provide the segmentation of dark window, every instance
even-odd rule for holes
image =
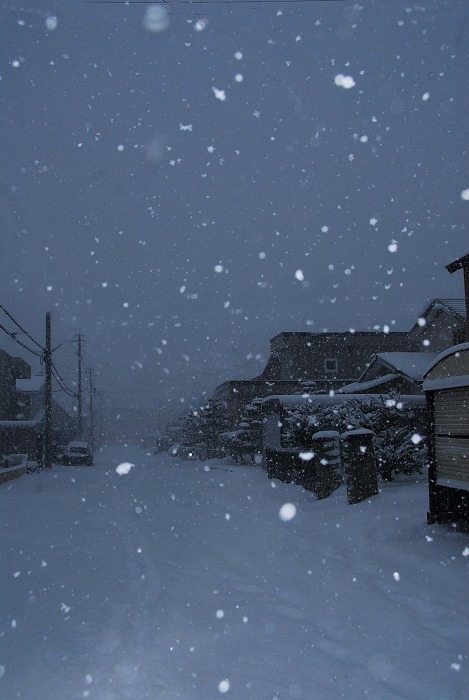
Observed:
[[[335,358],[326,358],[325,361],[325,372],[337,372],[338,370],[338,360]]]

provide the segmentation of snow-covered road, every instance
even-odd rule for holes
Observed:
[[[89,697],[98,700],[210,700],[225,697],[240,700],[325,700],[370,698],[380,700],[453,700],[465,698],[469,681],[469,535],[450,527],[426,525],[427,499],[425,482],[388,484],[371,501],[348,507],[343,489],[320,503],[299,487],[269,481],[258,466],[238,467],[223,461],[182,462],[166,454],[155,456],[137,447],[108,447],[96,455],[95,468],[54,467],[53,471],[25,476],[0,487],[0,697],[6,700],[72,700]],[[284,503],[295,504],[295,516],[287,520],[279,516]],[[136,465],[115,471],[122,462]]]

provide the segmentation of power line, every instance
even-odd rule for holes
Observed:
[[[15,324],[20,330],[23,333],[38,347],[44,352],[44,348],[20,325],[10,313],[6,310],[4,306],[0,304],[0,308]]]
[[[30,348],[16,337],[17,333],[7,329],[0,323],[0,329],[4,331],[9,337],[26,350],[42,360],[44,359],[45,350],[21,325],[5,307],[0,303],[0,309],[10,318],[20,331],[30,339],[41,351],[40,353]],[[53,361],[51,364],[54,377],[62,391],[72,398],[78,398],[78,395],[66,385],[65,381]]]
[[[33,350],[20,341],[16,336],[16,333],[8,330],[1,323],[0,325],[0,329],[2,330],[18,344],[32,354],[42,359],[43,355]]]
[[[55,379],[62,391],[67,394],[71,398],[78,398],[77,394],[65,384],[65,380],[61,376],[52,361],[52,371]]]

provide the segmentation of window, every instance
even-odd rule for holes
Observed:
[[[338,370],[338,360],[335,358],[326,358],[324,364],[325,373],[326,372],[337,372]]]

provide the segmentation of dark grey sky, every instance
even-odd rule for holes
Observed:
[[[226,379],[254,376],[264,368],[270,337],[283,330],[368,330],[386,324],[397,330],[407,330],[432,296],[462,296],[462,279],[443,270],[446,263],[468,251],[467,220],[469,205],[460,195],[468,186],[467,151],[468,3],[464,0],[370,0],[339,2],[170,3],[164,30],[156,32],[145,26],[150,3],[94,3],[77,0],[10,2],[0,4],[0,113],[1,135],[0,194],[0,300],[33,334],[42,339],[45,310],[52,309],[55,342],[66,341],[56,356],[65,376],[72,377],[73,349],[67,340],[80,331],[87,337],[87,362],[96,368],[100,386],[115,406],[150,402],[186,406],[192,397]],[[354,87],[344,88],[334,81],[338,74],[353,77]],[[4,336],[0,345],[10,351],[17,348]]]

